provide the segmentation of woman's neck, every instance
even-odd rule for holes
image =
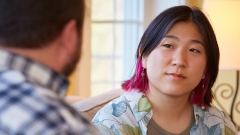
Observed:
[[[191,108],[192,105],[189,103],[188,98],[189,100],[189,95],[185,95],[181,97],[175,97],[167,95],[154,94],[149,93],[147,96],[154,110],[158,112],[159,111],[164,113],[165,111],[167,114],[171,113],[176,114],[176,116],[182,112],[184,112],[187,108]]]
[[[153,112],[153,117],[152,117],[155,122],[164,129],[170,132],[175,133],[179,133],[182,131],[184,131],[189,124],[191,120],[192,112],[192,105],[188,102],[189,94],[184,95],[179,97],[168,95],[166,95],[158,91],[156,92],[149,92],[147,95],[148,99],[151,104]]]

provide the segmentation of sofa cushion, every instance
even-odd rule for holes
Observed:
[[[120,96],[124,91],[122,89],[118,89],[116,90],[112,90],[104,93],[97,96],[92,97],[85,99],[84,99],[73,104],[71,105],[76,109],[77,109],[79,113],[80,113],[87,118],[87,119],[92,120],[92,119],[95,115],[99,109],[100,109],[106,104],[110,101]]]

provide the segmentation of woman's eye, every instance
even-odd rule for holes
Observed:
[[[192,47],[189,51],[196,53],[197,53],[201,52],[197,50],[193,48]]]
[[[173,48],[173,46],[169,44],[166,44],[162,45],[168,48]]]

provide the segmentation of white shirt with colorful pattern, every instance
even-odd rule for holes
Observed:
[[[123,93],[121,96],[113,100],[106,105],[100,110],[96,114],[92,121],[99,130],[102,135],[147,135],[147,126],[149,122],[153,115],[152,111],[151,106],[146,96],[142,93],[135,90],[131,90],[133,91]],[[237,135],[236,129],[234,125],[225,113],[219,110],[214,106],[205,108],[207,109],[202,111],[201,107],[194,105],[193,106],[194,109],[195,123],[190,131],[190,135]]]

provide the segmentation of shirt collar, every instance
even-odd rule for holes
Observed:
[[[47,88],[54,91],[60,95],[62,96],[65,95],[69,82],[66,77],[60,74],[41,64],[28,58],[22,56],[17,54],[0,49],[0,71],[12,69],[13,70],[17,70],[21,72],[27,77],[28,81],[32,82]]]
[[[132,90],[132,91],[124,93],[125,95],[124,94],[125,99],[128,103],[130,107],[133,112],[133,114],[137,122],[141,121],[142,120],[147,116],[151,118],[152,116],[151,105],[144,93],[140,92],[137,91],[139,90]],[[148,124],[148,123],[149,122],[145,123]]]
[[[152,111],[152,110],[150,103],[147,99],[142,99],[146,97],[146,95],[145,94],[141,92],[137,92],[137,90],[132,90],[131,92],[125,95],[126,101],[132,101],[128,103],[130,107],[132,111],[133,109],[133,113],[136,120],[138,122],[146,118],[151,119],[153,114]],[[197,106],[198,105],[193,105],[195,120],[195,124],[198,125],[198,123],[199,117],[203,118],[204,116],[204,110],[200,109],[202,108]],[[136,104],[139,106],[139,105],[144,104],[143,106],[147,110],[151,110],[150,111],[142,112],[138,111],[138,108],[140,107],[137,108],[133,105],[137,105]],[[146,121],[143,122],[147,125],[149,121],[144,120]],[[146,105],[149,104],[150,106],[144,106],[145,105]],[[143,100],[140,102],[138,101]],[[144,102],[146,103],[143,103]]]

